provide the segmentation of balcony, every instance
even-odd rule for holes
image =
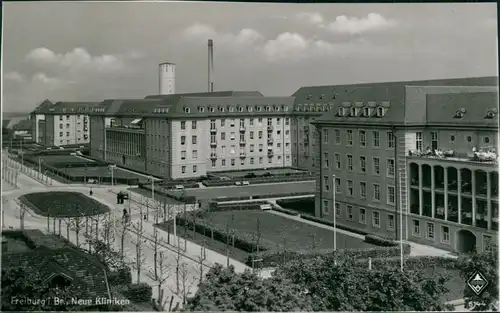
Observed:
[[[274,141],[273,140],[272,138],[268,138],[267,141],[268,144],[271,145],[272,145]]]
[[[241,132],[245,132],[246,131],[246,127],[244,125],[240,125],[239,130]]]
[[[246,145],[246,140],[241,140],[240,138],[239,145],[242,146]]]
[[[246,158],[246,153],[244,152],[240,152],[240,158]]]
[[[210,128],[210,133],[216,133],[217,131],[217,129],[215,128]]]
[[[268,156],[271,157],[275,154],[274,153],[272,149],[269,149],[267,153]]]
[[[411,150],[408,151],[408,157],[418,157],[439,160],[445,160],[463,162],[479,163],[484,164],[498,165],[498,155],[495,149],[491,148],[486,148],[474,149],[468,152],[459,152],[452,149],[437,149],[433,150],[428,147],[425,151]]]
[[[212,147],[216,147],[217,146],[217,142],[211,142],[210,145]]]
[[[268,132],[272,132],[273,130],[273,126],[271,125],[267,125],[267,130]]]
[[[217,159],[217,154],[212,152],[210,155],[210,159],[215,160],[213,159]]]

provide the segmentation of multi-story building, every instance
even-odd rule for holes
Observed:
[[[91,155],[105,160],[114,162],[118,165],[172,179],[199,177],[210,172],[285,167],[291,167],[291,116],[293,105],[293,97],[264,97],[260,92],[212,92],[185,94],[151,96],[137,100],[107,100],[91,112]]]
[[[90,143],[90,125],[88,113],[92,108],[100,103],[80,102],[59,102],[53,103],[48,100],[44,100],[30,115],[33,139],[37,143],[46,146],[84,145]]]
[[[298,90],[292,95],[295,99],[292,121],[292,140],[293,144],[292,151],[292,159],[294,167],[301,168],[313,171],[316,166],[315,161],[316,149],[314,137],[316,133],[314,124],[312,122],[330,110],[333,105],[348,94],[354,91],[358,93],[374,86],[391,87],[396,85],[405,86],[497,86],[498,77],[475,77],[471,78],[439,80],[415,81],[368,84],[341,85],[333,86],[321,86],[303,87]]]
[[[485,249],[492,239],[496,239],[498,228],[498,166],[496,152],[498,142],[497,87],[463,86],[471,80],[463,79],[461,83],[448,81],[387,83],[350,86],[313,87],[301,91],[302,98],[296,99],[295,111],[317,106],[318,91],[329,101],[330,110],[312,123],[318,129],[314,135],[316,141],[315,162],[317,177],[316,216],[332,220],[334,214],[339,225],[385,236],[400,237],[449,250],[464,252],[476,247],[480,250]]]

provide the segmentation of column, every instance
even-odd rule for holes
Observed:
[[[491,172],[487,172],[487,228],[490,229],[491,229],[492,220],[492,216],[491,197],[492,199],[491,192]]]
[[[475,184],[476,179],[475,174],[475,170],[471,170],[471,174],[472,192],[472,225],[475,226],[476,226],[476,182]]]
[[[431,217],[434,218],[435,218],[435,210],[436,212],[435,203],[435,166],[431,166]]]
[[[448,171],[448,167],[444,167],[444,204],[445,212],[444,217],[446,221],[448,218]]]
[[[462,197],[462,190],[461,192],[462,187],[461,172],[461,168],[457,168],[457,184],[458,202],[458,222],[460,225],[461,221],[462,202],[462,200],[461,195]]]
[[[419,196],[419,215],[422,216],[423,214],[423,174],[422,165],[420,164],[418,164],[418,177],[419,179],[418,184],[419,190],[418,188]]]

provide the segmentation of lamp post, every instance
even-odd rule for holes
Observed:
[[[43,158],[39,157],[38,160],[38,178],[40,181],[40,175],[42,174],[41,171],[41,163],[43,160]]]
[[[114,174],[113,176],[114,172],[113,171],[116,166],[117,165],[109,165],[109,166],[111,173],[111,186],[114,186]]]
[[[337,243],[336,221],[336,177],[335,173],[332,177],[332,191],[333,211],[333,225],[334,229],[333,234],[334,241],[333,243],[334,247],[334,251],[338,250],[337,249]]]
[[[152,200],[154,206],[155,204],[155,199],[154,195],[155,197],[154,190],[154,178],[151,174],[150,179],[151,179],[152,195]]]

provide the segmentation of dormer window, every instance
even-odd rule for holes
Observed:
[[[319,112],[321,112],[321,107],[316,107],[316,111]]]
[[[339,107],[338,112],[338,116],[345,116],[346,114],[347,108],[343,107]]]
[[[214,107],[211,107],[210,106],[209,111],[213,113],[215,110],[215,108]]]
[[[229,112],[233,112],[234,110],[234,108],[232,107],[227,108],[229,109]]]
[[[204,111],[204,107],[198,107],[198,111],[201,113],[205,112]]]
[[[239,112],[243,112],[243,107],[240,106],[238,109]]]
[[[326,95],[322,94],[321,94],[319,98],[320,99],[324,99],[324,96]]]
[[[462,108],[458,109],[455,113],[454,118],[461,118],[465,115],[466,111],[466,109],[465,108]]]
[[[385,109],[382,107],[378,107],[377,110],[377,117],[383,117],[385,114]]]
[[[495,117],[497,113],[497,109],[495,108],[491,109],[487,112],[485,119],[486,118],[491,119]]]
[[[267,106],[266,109],[266,111],[270,112],[271,111],[271,107],[269,106]]]
[[[288,111],[288,106],[283,106],[283,111]]]
[[[358,108],[354,107],[351,107],[350,112],[350,116],[353,117],[357,117],[358,113]]]
[[[327,111],[327,107],[325,106],[323,106],[322,111],[325,112]]]
[[[253,107],[251,106],[247,106],[247,108],[248,112],[252,112],[253,111]]]
[[[184,113],[190,113],[190,108],[189,107],[185,107],[184,109]]]
[[[258,112],[261,112],[262,111],[262,107],[258,106],[257,109]]]
[[[219,110],[220,112],[224,112],[224,107],[220,107]]]
[[[368,107],[364,107],[366,108],[363,108],[363,113],[364,117],[371,117],[372,113],[372,108]]]
[[[275,106],[274,109],[276,111],[280,111],[280,107],[279,106]]]
[[[310,100],[312,97],[312,95],[310,94],[305,98],[308,100]]]

